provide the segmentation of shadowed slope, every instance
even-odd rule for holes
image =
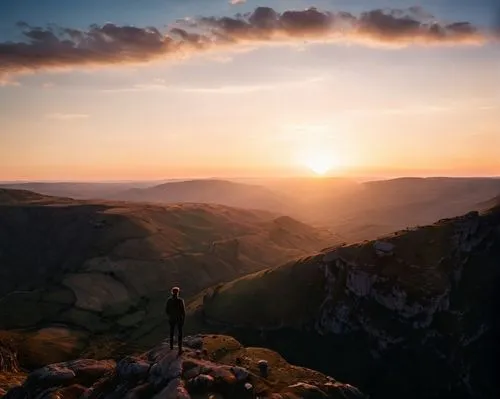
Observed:
[[[498,394],[494,366],[500,352],[497,338],[500,331],[496,309],[500,304],[497,288],[500,282],[500,206],[480,214],[472,213],[424,227],[396,233],[381,240],[332,249],[312,257],[244,277],[199,296],[190,306],[193,327],[234,334],[246,343],[270,346],[299,364],[305,364],[337,376],[360,387],[375,398],[393,398],[466,397],[489,398]]]
[[[0,328],[43,327],[55,322],[92,332],[130,331],[139,336],[154,328],[163,315],[164,300],[171,286],[181,285],[184,297],[188,297],[209,286],[289,260],[325,246],[331,235],[290,219],[265,212],[251,211],[207,204],[180,204],[165,206],[124,203],[77,201],[39,196],[31,193],[14,191],[3,191],[0,213]]]

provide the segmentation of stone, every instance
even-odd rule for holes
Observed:
[[[267,377],[269,373],[269,369],[268,362],[265,360],[259,360],[258,362],[258,366],[260,373],[261,376],[265,378]]]
[[[193,367],[184,371],[183,373],[183,377],[188,380],[189,380],[196,377],[201,374],[201,370],[200,366],[196,366],[194,367]]]
[[[62,363],[66,367],[74,372],[79,382],[83,383],[86,385],[90,385],[98,379],[102,377],[106,374],[114,370],[117,364],[112,360],[104,360],[82,359],[78,359],[78,360]]]
[[[210,390],[214,384],[215,381],[213,377],[209,375],[205,374],[201,374],[196,377],[188,381],[188,386],[190,391],[197,392],[205,392]]]
[[[55,388],[47,390],[38,395],[35,399],[78,399],[84,395],[85,395],[88,389],[81,385],[75,384],[68,387],[60,388]]]
[[[232,373],[235,375],[237,381],[240,382],[245,381],[249,376],[249,371],[242,367],[236,366],[231,368]]]
[[[146,378],[148,374],[151,367],[150,363],[143,360],[137,359],[132,357],[128,357],[123,359],[117,364],[116,369],[117,373],[120,378],[128,380],[133,379],[141,379]]]
[[[159,393],[152,398],[155,399],[191,399],[191,397],[188,393],[184,386],[183,381],[179,378],[175,378],[169,382],[167,386]]]
[[[395,248],[395,245],[389,242],[383,241],[375,241],[373,245],[375,251],[378,256],[390,256],[392,255]]]
[[[36,370],[29,374],[26,382],[26,386],[30,387],[34,386],[41,387],[47,387],[60,385],[64,385],[71,381],[75,380],[76,376],[74,371],[66,367],[62,364],[55,364],[46,366],[42,368]]]
[[[328,398],[328,395],[318,387],[314,385],[301,382],[290,386],[285,390],[293,393],[297,395],[301,398],[306,399],[310,398],[313,399]]]
[[[44,386],[65,385],[70,381],[77,381],[86,385],[90,385],[98,379],[115,368],[115,362],[110,360],[79,359],[74,361],[52,364],[36,370],[29,375],[26,384],[29,386]]]
[[[203,340],[201,337],[195,336],[188,336],[183,339],[183,341],[184,347],[201,350],[203,347]]]
[[[215,366],[209,373],[209,375],[214,378],[214,379],[216,383],[222,383],[227,385],[231,385],[235,383],[237,380],[236,376],[233,373],[230,366]]]
[[[349,384],[344,384],[336,382],[327,382],[322,388],[327,392],[325,393],[339,395],[344,398],[349,399],[361,399],[365,398],[362,392],[355,387]]]

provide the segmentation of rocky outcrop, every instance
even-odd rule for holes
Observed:
[[[256,397],[277,399],[322,398],[364,399],[364,395],[354,387],[337,381],[313,371],[288,365],[275,354],[269,351],[264,353],[276,367],[270,366],[269,375],[262,377],[256,373],[258,361],[250,351],[245,351],[238,342],[229,337],[217,336],[186,337],[185,343],[187,347],[180,356],[176,350],[170,350],[166,341],[137,357],[126,357],[119,361],[81,359],[73,361],[49,365],[36,370],[29,374],[23,385],[12,388],[5,394],[4,399],[30,398],[82,398],[86,399],[113,398],[144,399],[148,398],[167,399],[215,398],[230,399],[252,399]]]

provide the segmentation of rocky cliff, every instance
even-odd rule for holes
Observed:
[[[192,312],[210,329],[234,333],[245,342],[263,343],[279,350],[293,361],[313,366],[359,386],[375,398],[489,398],[500,393],[494,372],[499,353],[497,308],[500,303],[498,289],[500,281],[500,207],[481,213],[474,212],[461,217],[441,221],[434,225],[400,232],[376,241],[329,249],[316,256],[244,278],[219,288],[215,294],[205,296],[204,305],[199,301],[192,304]],[[242,318],[241,314],[251,314],[254,328]]]
[[[159,399],[244,399],[261,398],[284,399],[365,399],[364,395],[353,386],[341,383],[332,378],[312,370],[290,365],[276,353],[262,348],[244,348],[236,340],[226,336],[196,336],[185,338],[185,351],[180,356],[176,350],[170,350],[165,342],[144,353],[115,360],[111,359],[98,360],[90,359],[80,359],[45,366],[31,372],[20,385],[10,388],[3,398],[8,399],[28,398],[87,399],[96,398]]]

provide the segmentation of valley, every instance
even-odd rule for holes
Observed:
[[[500,257],[500,205],[491,181],[468,182],[482,188],[487,195],[479,201],[477,192],[453,201],[468,186],[461,181],[431,191],[412,202],[423,182],[369,183],[378,186],[398,184],[391,198],[371,197],[373,205],[415,221],[455,212],[472,203],[468,212],[424,226],[406,228],[369,240],[347,243],[334,229],[306,224],[280,212],[228,206],[210,202],[176,202],[170,203],[79,199],[55,197],[24,190],[0,189],[0,356],[3,370],[0,387],[4,392],[22,383],[30,372],[45,365],[83,359],[118,361],[128,356],[141,356],[164,340],[169,329],[163,311],[170,286],[180,285],[188,306],[185,333],[232,336],[248,348],[269,348],[284,357],[287,362],[311,369],[361,390],[347,394],[359,399],[362,391],[374,398],[488,397],[497,391],[493,369],[498,350],[495,341],[499,328],[494,312],[500,301],[495,289],[500,279],[498,264]],[[318,388],[324,398],[337,398],[338,391],[326,387],[320,373],[307,379],[276,381],[280,390],[301,383],[298,397],[313,398]],[[447,208],[433,205],[450,198]],[[367,209],[363,217],[374,218]],[[387,186],[376,190],[387,192]]]

